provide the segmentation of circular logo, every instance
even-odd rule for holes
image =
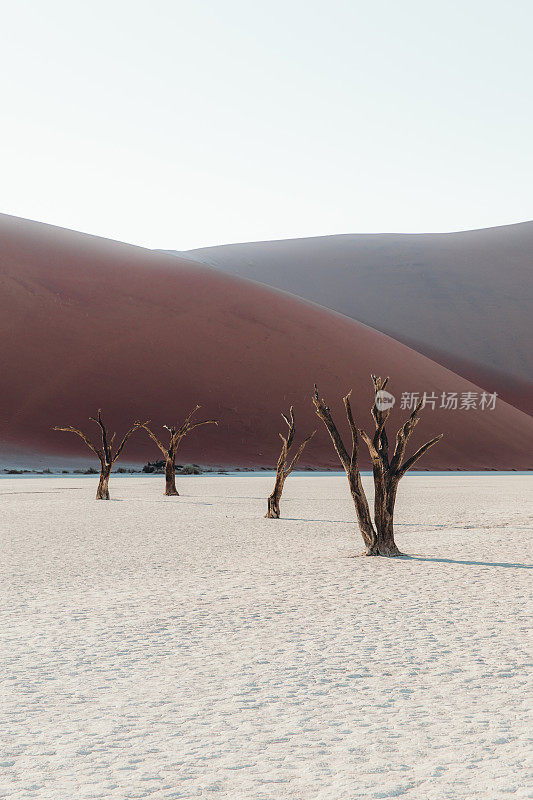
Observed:
[[[390,409],[394,406],[395,402],[395,397],[390,393],[384,390],[379,390],[381,391],[376,392],[375,398],[375,402],[376,408],[380,411],[384,411]]]

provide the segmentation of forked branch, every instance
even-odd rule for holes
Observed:
[[[368,447],[373,465],[380,468],[389,481],[400,480],[405,474],[428,450],[442,438],[442,434],[435,437],[417,450],[406,462],[404,458],[409,439],[418,423],[423,405],[423,399],[418,402],[409,417],[397,432],[394,453],[389,465],[388,458],[388,446],[385,429],[385,425],[390,413],[390,409],[384,410],[379,407],[379,392],[383,390],[389,379],[382,379],[372,374],[372,379],[374,387],[374,401],[371,411],[375,424],[376,431],[372,439],[362,430],[361,435]]]

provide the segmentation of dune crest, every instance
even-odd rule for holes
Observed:
[[[489,391],[496,391],[508,402],[533,415],[533,350],[531,346],[530,310],[533,299],[533,221],[518,224],[465,232],[438,234],[351,234],[265,242],[252,242],[199,249],[180,254],[238,276],[252,279],[318,303],[380,330]]]

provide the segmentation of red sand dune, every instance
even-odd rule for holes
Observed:
[[[205,426],[185,440],[180,460],[229,465],[273,465],[279,450],[280,411],[295,404],[298,439],[316,427],[319,432],[306,452],[303,465],[339,466],[331,445],[313,411],[310,399],[314,380],[344,428],[341,394],[352,388],[355,415],[361,425],[370,427],[370,371],[391,375],[390,389],[399,397],[401,392],[480,391],[477,387],[385,335],[352,320],[286,294],[186,260],[13,217],[0,216],[0,284],[2,360],[1,436],[6,446],[53,454],[86,455],[85,445],[74,435],[51,431],[53,424],[70,424],[90,429],[87,419],[100,406],[110,425],[120,433],[136,417],[151,418],[155,427],[181,418],[198,400],[205,415],[220,418],[220,427]],[[446,438],[421,461],[420,468],[531,468],[533,419],[499,400],[494,411],[466,411],[426,410],[413,438],[413,446],[442,431]],[[139,433],[130,440],[124,452],[126,461],[156,459],[160,455],[146,435]],[[395,409],[391,422],[396,423],[406,414]]]
[[[241,277],[246,277],[311,300],[382,331],[490,391],[497,391],[504,399],[529,413],[533,413],[533,349],[531,345],[531,307],[533,300],[533,222],[487,229],[445,234],[402,234],[342,235],[278,241],[246,243],[199,249],[180,254]]]

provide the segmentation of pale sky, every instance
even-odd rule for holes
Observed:
[[[412,232],[461,230],[532,219],[533,143],[533,3],[529,0],[230,0],[126,0],[23,0],[2,4],[0,60],[0,211],[149,247],[184,249],[230,242],[356,232]]]

